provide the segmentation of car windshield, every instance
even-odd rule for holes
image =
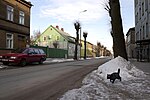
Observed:
[[[16,49],[11,52],[14,53],[23,53],[27,54],[28,53],[28,49],[26,48],[22,49]]]

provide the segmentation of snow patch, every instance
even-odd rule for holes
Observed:
[[[8,67],[4,65],[0,65],[0,69],[3,69]]]
[[[140,99],[141,100],[145,100],[150,98],[149,93],[150,95],[150,81],[149,76],[146,76],[143,71],[140,70],[135,67],[137,66],[135,66],[128,61],[127,61],[120,56],[116,58],[111,60],[108,62],[100,66],[99,67],[99,68],[91,73],[85,77],[83,81],[82,80],[83,85],[82,87],[78,89],[74,89],[69,91],[64,94],[60,100],[110,100],[114,99],[121,100],[134,100]],[[113,85],[107,78],[107,74],[110,74],[118,71],[118,68],[120,68],[120,76],[122,77],[122,81],[120,83],[117,79]]]
[[[122,80],[127,80],[135,78],[138,78],[140,76],[145,76],[144,72],[136,68],[136,66],[135,66],[128,61],[123,58],[119,56],[119,57],[116,58],[100,66],[99,67],[97,71],[96,72],[98,75],[106,81],[107,81],[107,74],[110,74],[114,72],[117,72],[120,67],[120,75],[122,78]]]

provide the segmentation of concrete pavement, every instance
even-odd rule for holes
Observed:
[[[137,60],[133,59],[128,60],[139,69],[145,72],[150,74],[150,62],[137,62]]]

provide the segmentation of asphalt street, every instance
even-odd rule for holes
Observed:
[[[109,59],[104,58],[102,59],[93,59],[78,61],[68,62],[58,63],[48,64],[48,63],[41,65],[33,65],[35,66],[29,65],[28,66],[21,68],[17,68],[6,70],[1,70],[0,73],[0,100],[46,100],[46,99],[50,100],[54,100],[58,97],[62,95],[62,94],[70,89],[80,86],[83,78],[89,73],[98,67],[102,64],[109,60]]]

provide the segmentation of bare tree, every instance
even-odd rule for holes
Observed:
[[[39,37],[41,34],[40,30],[34,30],[33,33],[32,37],[31,35],[32,39],[34,39],[34,40],[38,38],[39,38]]]
[[[77,54],[79,41],[79,30],[81,26],[79,21],[76,21],[74,24],[76,30],[76,34],[75,45],[75,50],[74,59],[77,60]]]
[[[53,44],[54,48],[58,48],[59,43],[57,42],[59,41],[54,41]]]
[[[99,57],[100,57],[100,55],[101,43],[99,42],[97,42],[96,51],[96,56]]]
[[[125,45],[125,41],[123,31],[122,20],[120,10],[120,4],[119,0],[108,0],[108,4],[105,5],[105,9],[109,12],[109,15],[111,19],[111,24],[112,28],[111,35],[113,39],[113,47],[114,57],[120,56],[126,59],[127,61],[128,59]]]
[[[30,43],[31,45],[35,45],[35,40],[40,37],[41,33],[39,30],[34,30],[33,32],[33,36],[32,34],[30,38]]]

